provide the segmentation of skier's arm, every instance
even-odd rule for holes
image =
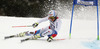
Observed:
[[[38,26],[39,23],[43,22],[48,20],[48,16],[39,20],[31,26],[35,27],[34,28]]]
[[[48,16],[44,18],[41,18],[41,19],[36,22],[39,23],[40,23],[48,20]]]

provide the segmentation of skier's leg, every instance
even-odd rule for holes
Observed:
[[[53,38],[57,36],[57,31],[53,30],[53,33],[50,35],[47,36]]]
[[[34,32],[28,31],[24,32],[22,32],[18,34],[17,33],[17,37],[19,37],[30,36],[34,35]]]
[[[51,35],[52,34],[52,30],[50,29],[46,30],[46,31],[41,33],[40,35],[43,36]]]
[[[45,27],[45,28],[40,29],[33,32],[31,31],[29,31],[21,33],[18,34],[19,37],[28,36],[32,36],[31,39],[35,39],[43,37],[42,35],[41,37],[41,33],[46,31],[48,28],[49,27]]]
[[[50,29],[49,29],[46,31],[41,33],[40,35],[43,36],[48,36],[48,37],[47,41],[50,42],[54,39],[53,38],[57,36],[57,31]]]
[[[41,34],[40,33],[45,31],[47,28],[48,27],[44,28],[34,31],[28,31],[22,32],[18,34],[9,36],[4,37],[4,39],[6,39],[16,37],[21,37],[28,36],[32,36],[38,38],[43,37],[39,35]]]
[[[30,31],[22,32],[16,35],[19,37],[28,36],[35,36],[39,37],[39,35],[42,31],[43,32],[47,30],[47,26],[46,28],[44,28],[34,31]]]
[[[34,32],[33,40],[34,39],[40,38],[45,36],[42,36],[42,32],[43,34],[47,29],[48,31],[48,27],[44,27],[46,28],[43,28]]]

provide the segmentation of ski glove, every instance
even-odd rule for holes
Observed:
[[[39,23],[35,23],[32,25],[34,28],[38,26]]]

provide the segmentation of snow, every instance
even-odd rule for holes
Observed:
[[[47,21],[40,24],[39,25],[37,28],[27,27],[23,28],[25,27],[21,28],[12,28],[12,26],[18,26],[27,25],[31,25],[35,22],[41,18],[22,18],[10,17],[6,17],[0,16],[0,49],[100,49],[100,41],[98,41],[96,40],[97,34],[97,27],[96,29],[97,25],[96,27],[97,24],[96,20],[84,20],[74,19],[72,29],[72,34],[71,39],[69,39],[69,35],[70,23],[70,19],[61,19],[62,21],[62,25],[60,30],[56,38],[55,36],[55,39],[61,39],[65,38],[67,40],[57,40],[50,42],[48,42],[46,41],[47,37],[42,38],[37,40],[32,40],[21,43],[20,40],[23,39],[28,38],[26,37],[17,38],[13,38],[5,40],[4,41],[4,37],[7,36],[20,33],[20,32],[29,31],[34,31],[41,28],[45,27],[49,25],[49,22]]]

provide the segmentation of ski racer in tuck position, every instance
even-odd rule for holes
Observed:
[[[47,17],[43,18],[32,25],[34,28],[38,26],[38,24],[40,24],[42,22],[49,20],[50,22],[50,26],[48,26],[46,27],[32,32],[30,31],[23,32],[16,35],[12,35],[12,36],[5,37],[5,39],[15,37],[20,37],[29,36],[33,36],[30,38],[28,38],[24,40],[21,40],[22,43],[23,41],[31,39],[36,40],[38,38],[45,37],[43,36],[48,36],[47,41],[50,42],[52,41],[54,37],[56,37],[61,25],[61,21],[57,16],[57,14],[55,10],[50,10]]]

